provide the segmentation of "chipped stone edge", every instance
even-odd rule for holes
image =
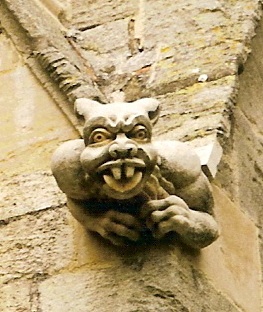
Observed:
[[[223,149],[217,140],[215,140],[215,141],[207,145],[199,147],[196,147],[195,150],[200,159],[203,172],[210,178],[215,178],[219,164],[223,155]]]

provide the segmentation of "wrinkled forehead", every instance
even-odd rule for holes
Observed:
[[[126,103],[113,103],[115,104],[101,105],[100,109],[96,111],[91,111],[89,121],[88,119],[84,127],[106,127],[111,129],[123,129],[124,131],[128,131],[137,124],[142,124],[148,127],[151,127],[149,118],[147,113],[140,111],[135,107]]]
[[[134,103],[112,103],[114,104],[109,104],[101,105],[99,110],[97,109],[93,110],[89,113],[91,118],[100,115],[113,120],[119,119],[120,120],[127,119],[130,117],[141,115],[147,116],[146,112],[144,113],[140,110],[138,106],[133,104]]]

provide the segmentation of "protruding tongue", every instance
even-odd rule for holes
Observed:
[[[123,193],[131,190],[141,181],[142,177],[142,172],[138,171],[133,174],[131,178],[120,181],[120,179],[115,179],[114,176],[108,175],[103,175],[104,180],[109,187],[118,192]],[[126,177],[127,175],[127,169],[126,171]]]

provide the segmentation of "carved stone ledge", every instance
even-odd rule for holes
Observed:
[[[201,164],[203,172],[210,178],[215,178],[219,164],[223,154],[223,150],[221,146],[217,140],[215,138],[215,141],[207,145],[195,148],[195,150],[199,157],[201,161]]]
[[[21,1],[17,2],[7,0],[3,0],[0,4],[1,24],[14,41],[16,46],[24,55],[26,60],[28,58],[28,63],[34,73],[38,76],[40,74],[35,72],[40,69],[31,60],[35,55],[37,63],[38,61],[45,72],[46,70],[51,78],[57,85],[63,94],[68,97],[69,102],[74,102],[75,98],[86,96],[90,98],[99,100],[103,102],[105,98],[89,75],[86,61],[81,57],[76,49],[65,36],[65,29],[61,25],[51,18],[47,10],[43,10],[42,5],[40,5],[34,0]]]

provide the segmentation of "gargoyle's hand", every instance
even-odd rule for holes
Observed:
[[[115,245],[122,246],[127,244],[127,242],[131,241],[135,242],[139,240],[142,227],[139,221],[133,216],[129,214],[116,211],[112,210],[108,210],[100,219],[99,218],[96,230],[103,238],[108,239],[111,243]]]
[[[218,236],[218,230],[217,223],[211,215],[206,212],[191,210],[188,206],[182,199],[176,196],[170,196],[165,199],[159,200],[153,200],[146,203],[143,207],[141,215],[145,218],[147,227],[151,230],[154,237],[158,239],[161,238],[170,232],[176,232],[181,238],[181,240],[189,246],[195,248],[204,248],[213,242]]]
[[[169,232],[175,232],[182,235],[189,230],[189,228],[194,226],[192,218],[192,212],[189,208],[187,204],[180,198],[176,196],[170,196],[165,199],[157,200],[153,200],[148,202],[143,206],[142,213],[142,217],[146,217],[146,223],[147,227],[151,230],[155,238],[161,238]]]

